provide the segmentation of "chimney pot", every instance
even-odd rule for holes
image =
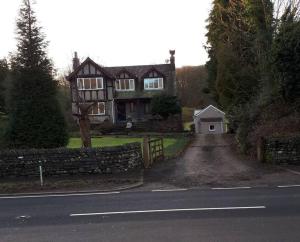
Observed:
[[[170,56],[171,54],[170,59],[170,63],[173,65],[175,65],[175,59],[174,54],[175,56],[175,50],[169,50]]]
[[[74,54],[73,63],[73,71],[78,68],[78,67],[80,64],[80,63],[77,52],[75,50]]]

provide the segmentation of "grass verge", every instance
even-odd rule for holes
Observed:
[[[142,138],[126,137],[120,137],[105,136],[101,137],[98,137],[92,138],[92,147],[99,147],[116,146],[125,144],[129,143],[138,142],[142,143],[143,139]],[[178,137],[174,138],[164,138],[164,142],[165,154],[167,158],[172,157],[179,153],[188,143],[190,139],[189,137]],[[81,139],[79,138],[70,138],[68,146],[68,148],[80,148],[81,146]]]

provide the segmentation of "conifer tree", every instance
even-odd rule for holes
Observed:
[[[9,122],[6,136],[7,144],[12,148],[46,148],[61,147],[66,145],[68,140],[66,124],[63,115],[56,97],[57,85],[53,77],[53,68],[51,60],[47,56],[46,48],[48,44],[37,23],[35,13],[32,8],[31,0],[23,0],[17,21],[17,51],[11,59],[12,74],[13,78],[10,93],[10,103]]]

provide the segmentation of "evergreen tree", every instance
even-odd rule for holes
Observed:
[[[10,102],[9,123],[6,137],[8,145],[13,148],[46,148],[61,147],[66,145],[68,140],[67,131],[65,121],[58,102],[56,98],[57,85],[53,78],[53,67],[51,61],[46,54],[47,43],[44,36],[41,32],[41,28],[37,24],[37,20],[34,12],[32,8],[31,0],[23,0],[17,21],[17,39],[18,41],[16,54],[12,57],[11,62],[13,80],[12,87],[10,91]]]
[[[257,95],[261,82],[267,82],[262,79],[268,79],[267,74],[271,73],[268,69],[269,59],[269,54],[272,38],[272,5],[271,1],[252,0],[214,0],[213,4],[213,8],[210,14],[207,27],[208,47],[209,60],[206,65],[208,69],[208,78],[211,89],[215,89],[217,100],[222,107],[228,112],[232,112],[234,107],[244,105]]]
[[[273,49],[273,59],[275,67],[275,70],[278,75],[278,77],[282,95],[287,102],[291,103],[299,100],[300,96],[300,23],[299,16],[296,16],[296,12],[289,7],[283,15],[280,24],[274,40]]]
[[[258,83],[257,79],[256,67],[257,63],[253,49],[254,35],[254,30],[249,21],[248,16],[248,8],[247,1],[233,0],[228,1],[220,0],[215,0],[208,22],[208,31],[207,35],[208,39],[210,60],[207,64],[209,68],[209,81],[213,82],[217,93],[218,101],[227,111],[231,111],[232,107],[238,105],[243,104],[248,101],[251,96],[256,92]]]
[[[153,115],[156,115],[157,114],[166,119],[171,115],[173,115],[181,113],[181,108],[179,104],[179,100],[175,96],[171,96],[164,94],[161,94],[154,96],[152,100],[151,101],[151,111]]]

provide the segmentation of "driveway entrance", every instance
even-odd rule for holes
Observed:
[[[149,184],[155,184],[162,187],[166,186],[185,187],[235,186],[261,185],[272,184],[280,184],[283,182],[300,182],[300,176],[282,170],[276,167],[267,164],[263,164],[257,161],[253,158],[248,157],[238,154],[235,150],[235,141],[233,135],[225,134],[203,135],[198,134],[194,140],[181,157],[172,160],[156,163],[153,168],[145,171],[145,182]]]

